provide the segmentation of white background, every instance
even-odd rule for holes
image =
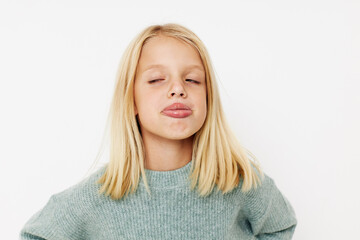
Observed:
[[[16,239],[21,228],[34,213],[45,205],[50,196],[79,182],[90,168],[100,147],[120,57],[130,40],[141,30],[151,24],[174,22],[182,24],[195,32],[207,46],[215,69],[226,115],[241,143],[256,155],[266,173],[274,179],[278,187],[293,205],[299,221],[293,239],[354,239],[358,234],[360,204],[358,169],[360,165],[359,143],[360,129],[360,82],[360,2],[344,0],[334,1],[255,1],[83,1],[1,1],[0,6],[0,181],[1,187],[0,222],[2,239]]]

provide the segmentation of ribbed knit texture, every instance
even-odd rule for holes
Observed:
[[[95,183],[105,170],[104,166],[79,183],[59,193],[52,195],[47,204],[30,218],[21,231],[19,239],[38,239],[61,240],[90,239],[99,240],[132,239],[136,240],[149,239],[239,239],[245,240],[256,239],[291,239],[293,235],[297,222],[293,208],[285,197],[280,192],[271,178],[266,174],[261,186],[246,193],[241,193],[241,184],[230,193],[222,195],[221,191],[216,192],[217,186],[208,197],[200,197],[196,191],[190,191],[190,182],[188,178],[192,162],[178,169],[170,171],[161,171],[145,170],[151,192],[151,197],[146,191],[142,179],[136,192],[125,199],[115,201],[110,198],[96,193],[101,186]]]

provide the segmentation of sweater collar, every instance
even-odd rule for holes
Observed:
[[[145,169],[145,172],[148,183],[150,189],[154,188],[169,189],[178,187],[187,184],[188,182],[192,161],[192,160],[185,165],[177,169],[168,171],[158,171],[147,169]],[[141,174],[140,180],[140,184],[144,186],[143,178]]]

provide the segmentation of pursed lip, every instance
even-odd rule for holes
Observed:
[[[180,103],[174,103],[168,106],[164,109],[163,110],[163,111],[172,110],[191,110],[187,105]]]

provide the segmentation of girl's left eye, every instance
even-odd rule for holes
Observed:
[[[186,79],[186,81],[190,81],[195,83],[198,84],[199,84],[199,82],[191,79]],[[149,81],[150,84],[161,80],[163,79],[156,79],[154,80]]]
[[[200,82],[190,79],[185,79],[191,81],[197,84]]]

